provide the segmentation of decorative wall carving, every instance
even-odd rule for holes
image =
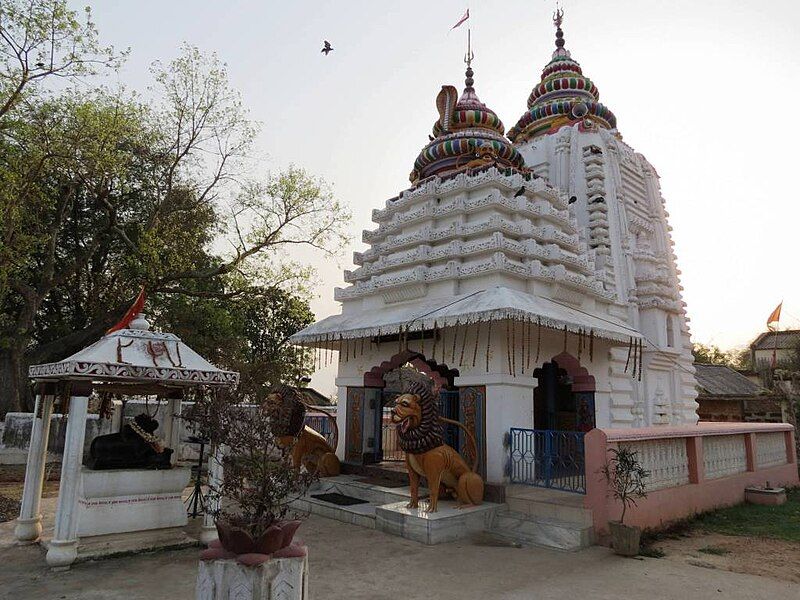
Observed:
[[[771,433],[761,433],[756,435],[756,464],[760,468],[784,464],[788,463],[787,462],[785,439],[784,433],[780,432],[775,432]]]
[[[363,455],[362,424],[362,414],[364,402],[365,392],[364,388],[358,387],[347,387],[347,413],[345,455],[345,460],[349,462],[361,462]]]
[[[485,430],[486,392],[485,386],[466,386],[459,388],[460,418],[463,425],[472,433],[475,438],[478,451],[478,472],[482,477],[486,478],[486,453]],[[473,459],[471,446],[464,437],[464,433],[459,430],[460,441],[459,445],[461,452],[468,464],[472,464]]]
[[[729,435],[725,436],[708,436],[703,439],[704,472],[707,479],[712,479],[745,472],[747,467],[745,439],[743,435]]]
[[[626,442],[626,446],[637,452],[637,458],[644,468],[650,472],[650,477],[645,480],[647,492],[663,488],[674,487],[689,483],[688,459],[686,449],[686,442],[684,438],[670,439],[644,440],[633,442]]]

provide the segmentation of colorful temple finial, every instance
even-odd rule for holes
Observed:
[[[553,15],[553,23],[556,28],[555,50],[550,61],[542,71],[541,80],[533,89],[528,99],[528,110],[509,131],[508,136],[514,143],[520,143],[546,133],[552,133],[562,127],[579,123],[581,127],[588,128],[597,126],[606,129],[616,129],[616,119],[613,113],[599,102],[599,93],[596,87],[588,77],[584,76],[580,66],[565,48],[564,34],[562,28],[564,13],[562,8],[558,7]]]
[[[555,44],[557,49],[556,52],[563,49],[565,44],[563,30],[562,32],[561,26],[563,22],[563,17],[564,13],[563,9],[557,6],[557,8],[553,15],[553,22],[556,28],[556,39]]]
[[[410,178],[413,184],[433,175],[442,175],[474,168],[494,165],[522,169],[525,161],[504,135],[505,129],[499,117],[479,99],[474,88],[474,72],[471,66],[474,55],[468,33],[468,47],[465,56],[466,69],[465,88],[459,98],[454,86],[443,86],[435,102],[440,116],[433,126],[433,136],[417,157]]]

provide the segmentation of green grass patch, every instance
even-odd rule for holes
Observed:
[[[770,538],[796,542],[800,542],[800,488],[787,489],[787,502],[780,506],[768,506],[748,504],[743,504],[706,513],[697,516],[692,523],[696,527],[712,532],[736,536],[749,536]]]
[[[730,550],[721,547],[715,546],[706,546],[697,550],[702,553],[720,556],[725,555],[730,553]]]

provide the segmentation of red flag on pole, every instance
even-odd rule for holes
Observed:
[[[782,301],[772,312],[769,316],[767,320],[767,328],[771,331],[775,331],[779,322],[781,314],[782,306]]]
[[[465,21],[469,19],[469,9],[467,9],[465,13],[451,29],[452,30],[458,27],[464,23]]]
[[[119,322],[109,329],[106,333],[106,335],[122,329],[125,329],[142,310],[144,306],[146,298],[146,293],[145,288],[143,285],[137,297],[134,302]]]

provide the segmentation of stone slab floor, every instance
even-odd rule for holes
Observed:
[[[300,528],[300,536],[310,547],[311,595],[313,599],[426,600],[471,599],[536,600],[587,597],[593,600],[625,598],[672,599],[678,600],[800,598],[800,585],[774,579],[693,566],[662,559],[627,559],[615,556],[607,548],[595,547],[573,554],[538,548],[515,548],[496,544],[487,537],[429,547],[371,530],[313,516]],[[193,598],[197,549],[138,555],[79,564],[67,572],[51,573],[45,567],[39,546],[9,546],[7,540],[14,523],[0,524],[0,572],[0,598],[15,600],[185,600]]]

